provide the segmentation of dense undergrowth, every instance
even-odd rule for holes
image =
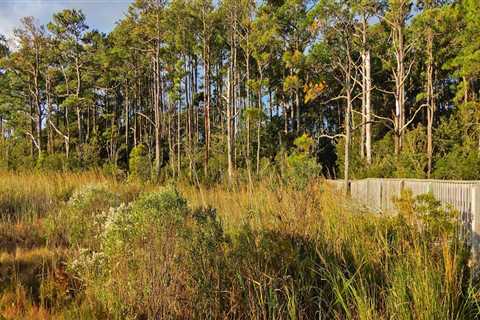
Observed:
[[[369,213],[335,193],[318,180],[300,188],[273,181],[250,186],[200,188],[182,184],[158,187],[134,182],[120,183],[92,173],[75,175],[34,174],[17,175],[1,172],[0,203],[0,318],[13,319],[299,319],[480,319],[479,293],[468,265],[469,251],[462,240],[454,211],[443,209],[430,195],[414,199],[407,193],[397,200],[399,215],[384,215]]]

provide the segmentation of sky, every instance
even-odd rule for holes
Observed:
[[[4,34],[8,37],[12,36],[14,28],[18,27],[21,18],[27,16],[32,16],[39,20],[39,24],[46,24],[51,20],[52,14],[67,8],[81,9],[86,16],[87,22],[91,29],[97,29],[103,32],[108,32],[112,30],[116,22],[123,17],[129,5],[134,0],[0,0],[0,34]]]

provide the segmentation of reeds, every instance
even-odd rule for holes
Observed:
[[[313,181],[302,190],[274,181],[232,187],[219,185],[207,188],[185,184],[176,185],[179,195],[165,197],[157,186],[115,182],[94,173],[57,175],[19,175],[0,173],[6,182],[0,189],[0,196],[15,215],[29,218],[5,219],[0,227],[2,246],[0,262],[1,277],[0,314],[7,318],[25,318],[32,314],[39,317],[87,318],[218,319],[479,319],[480,294],[468,266],[469,251],[450,223],[451,212],[442,213],[433,201],[420,206],[411,198],[402,199],[400,213],[394,216],[370,213],[356,206],[320,181]],[[109,192],[95,192],[100,198],[70,207],[68,201],[73,193],[93,183],[103,185]],[[82,226],[77,241],[51,241],[69,233],[76,226]],[[111,232],[111,221],[115,221],[115,229],[128,234],[120,248]],[[125,206],[121,209],[107,209],[115,195]],[[153,191],[156,195],[143,207],[141,193]],[[8,269],[6,265],[29,265],[31,269]],[[435,220],[424,219],[429,210],[435,213]],[[24,199],[28,205],[17,208],[18,199]],[[179,217],[176,212],[184,212],[184,200],[190,209]],[[49,232],[45,226],[48,221],[56,221]],[[16,298],[19,306],[17,312],[10,302]],[[61,221],[76,221],[74,226],[64,225]],[[126,215],[121,219],[111,218],[121,212]],[[70,219],[62,218],[67,211]]]

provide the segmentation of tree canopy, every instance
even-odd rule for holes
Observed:
[[[217,0],[136,0],[110,33],[104,34],[87,25],[85,16],[80,10],[64,10],[54,14],[48,25],[41,25],[32,17],[23,18],[12,39],[0,38],[0,167],[11,169],[34,168],[73,170],[96,167],[125,172],[134,163],[134,170],[155,179],[180,178],[210,182],[240,178],[257,179],[274,172],[281,174],[294,155],[309,163],[316,159],[315,172],[330,177],[360,178],[367,177],[432,177],[446,179],[480,179],[480,3],[475,0],[438,1],[390,0],[281,0],[277,1]],[[298,141],[309,141],[309,147],[299,153]]]

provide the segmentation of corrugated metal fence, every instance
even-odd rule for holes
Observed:
[[[480,181],[460,181],[438,180],[404,179],[384,179],[371,178],[362,180],[354,180],[350,182],[350,195],[352,199],[374,211],[383,212],[393,212],[395,209],[394,198],[399,197],[403,189],[411,189],[413,196],[430,193],[445,206],[450,205],[461,213],[462,221],[466,230],[471,230],[471,241],[474,258],[479,257],[480,249]],[[340,180],[328,180],[329,183],[333,185],[339,190],[344,189],[344,182]]]

